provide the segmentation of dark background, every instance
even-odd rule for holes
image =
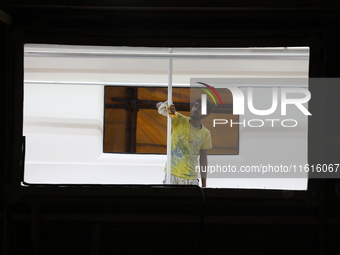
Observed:
[[[339,77],[340,14],[339,3],[333,0],[297,1],[288,0],[280,1],[255,0],[251,1],[105,1],[52,0],[48,1],[30,0],[2,0],[0,4],[0,76],[2,111],[2,154],[0,182],[2,186],[0,215],[3,228],[0,244],[4,254],[215,254],[219,253],[248,254],[339,254],[338,237],[340,233],[340,191],[338,179],[309,179],[308,191],[292,191],[209,189],[202,190],[198,187],[126,186],[75,186],[59,187],[51,185],[22,186],[24,158],[22,133],[23,113],[23,43],[39,43],[128,46],[183,47],[243,47],[310,46],[310,77]],[[313,115],[309,117],[308,136],[308,152],[309,164],[324,163],[339,163],[340,145],[340,123],[338,117],[340,87],[328,87],[317,84],[309,84],[312,97],[309,103],[309,110]]]

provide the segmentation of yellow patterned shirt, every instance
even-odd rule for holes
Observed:
[[[190,123],[190,118],[183,115],[177,112],[178,117],[172,119],[172,132],[171,167],[171,174],[181,178],[190,179],[194,179],[198,178],[198,173],[196,170],[196,166],[198,166],[198,158],[201,149],[208,149],[212,148],[212,145],[210,131],[202,125],[201,129],[193,127]]]

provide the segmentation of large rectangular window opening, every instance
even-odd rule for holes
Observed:
[[[166,161],[164,141],[166,118],[160,120],[164,122],[159,129],[152,117],[158,112],[147,108],[144,100],[150,100],[154,102],[163,98],[150,98],[136,97],[142,107],[139,112],[137,123],[142,123],[140,128],[133,126],[133,110],[129,116],[130,121],[127,121],[125,107],[119,109],[123,96],[104,96],[112,90],[125,90],[125,100],[127,93],[146,95],[158,90],[166,94],[168,79],[168,58],[141,57],[136,55],[168,54],[167,48],[106,47],[45,45],[29,45],[25,46],[24,129],[26,140],[26,156],[24,181],[28,183],[85,184],[161,184],[164,176],[163,168]],[[175,92],[190,88],[190,78],[308,78],[309,50],[305,47],[291,48],[191,49],[173,49],[174,54],[192,55],[191,58],[173,58],[173,77],[174,97],[185,94],[185,92]],[[219,145],[215,138],[215,149],[209,157],[218,157],[217,148],[228,147],[228,162],[239,165],[248,160],[250,156],[283,157],[289,148],[280,145],[292,142],[290,149],[298,146],[299,156],[307,162],[307,118],[301,117],[299,130],[288,135],[283,130],[277,129],[267,132],[236,126],[230,145]],[[208,180],[207,187],[216,188],[244,188],[289,189],[305,190],[307,186],[307,177],[294,179],[277,179],[241,178],[237,179],[215,178]],[[253,89],[257,106],[266,101],[260,97],[271,92],[269,88],[254,86]],[[116,110],[114,121],[107,119],[106,108]],[[178,111],[184,109],[189,101],[179,99]],[[117,121],[111,134],[106,134],[108,130],[105,123],[111,124]],[[200,58],[201,54],[206,56],[221,55],[216,58]],[[240,116],[237,122],[241,122],[248,116]],[[108,137],[108,144],[104,142],[105,133]],[[146,136],[151,132],[156,132],[155,136]],[[277,136],[281,131],[287,136]],[[126,132],[131,132],[127,137]]]

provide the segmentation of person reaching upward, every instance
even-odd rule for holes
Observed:
[[[208,156],[207,158],[208,151],[212,146],[211,135],[209,130],[201,124],[201,121],[211,113],[212,107],[211,103],[207,100],[207,115],[201,115],[201,99],[197,99],[193,104],[190,113],[190,117],[185,116],[178,112],[176,110],[174,105],[167,106],[167,102],[160,102],[156,104],[159,113],[166,116],[168,113],[172,118],[172,127],[171,150],[171,177],[170,184],[189,185],[199,185],[199,172],[201,175],[201,186],[206,187],[206,171],[208,164]],[[163,183],[167,182],[165,174]]]

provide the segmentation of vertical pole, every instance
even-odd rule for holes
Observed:
[[[171,182],[171,132],[172,120],[169,114],[168,113],[167,120],[167,163],[166,180],[166,184],[170,184]],[[173,74],[172,66],[173,68],[172,61],[173,62],[172,58],[169,58],[168,78],[168,105],[171,105],[172,103],[172,72]],[[170,48],[169,51],[169,53],[173,53],[172,48]]]

